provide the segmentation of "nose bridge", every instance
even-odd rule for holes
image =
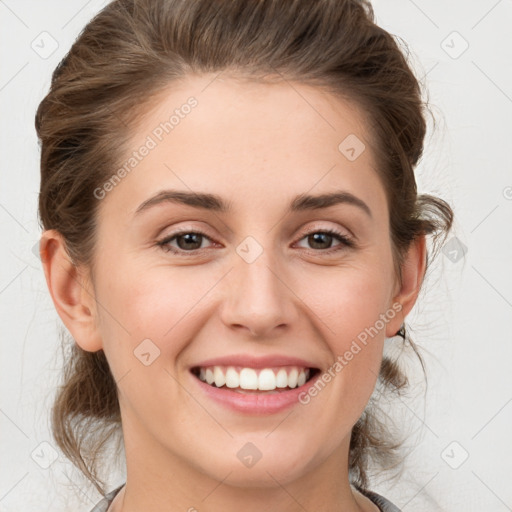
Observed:
[[[248,236],[236,248],[233,257],[233,270],[230,274],[231,285],[223,309],[223,321],[227,326],[246,327],[252,334],[260,336],[268,335],[276,327],[290,324],[294,319],[293,295],[285,284],[285,277],[282,267],[271,249],[265,248],[253,237]]]

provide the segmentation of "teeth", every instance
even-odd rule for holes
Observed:
[[[226,386],[229,388],[235,388],[239,387],[240,381],[239,375],[237,371],[236,373],[235,368],[229,367],[226,372]]]
[[[214,367],[214,380],[216,387],[222,387],[226,382],[224,374],[220,368],[218,367]]]
[[[287,373],[285,369],[280,369],[277,374],[276,377],[276,387],[281,388],[287,387],[288,385],[288,377]]]
[[[290,372],[288,376],[288,383],[289,387],[294,388],[297,386],[298,372],[299,371],[295,368],[293,368]]]
[[[293,388],[304,385],[310,375],[310,369],[293,367],[281,368],[267,368],[259,370],[251,368],[230,367],[214,366],[215,367],[200,368],[198,378],[204,382],[217,387],[238,388],[244,390],[274,391],[278,388]]]
[[[255,390],[258,389],[258,375],[254,369],[247,368],[243,368],[240,373],[239,386],[243,389]]]
[[[271,369],[263,369],[260,373],[258,377],[258,390],[274,390],[276,387],[276,376]]]

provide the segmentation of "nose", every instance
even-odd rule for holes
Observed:
[[[297,302],[300,302],[291,287],[286,282],[286,274],[269,256],[269,251],[264,251],[256,260],[249,263],[235,253],[234,258],[234,268],[229,274],[225,289],[225,296],[222,304],[221,313],[222,320],[228,328],[247,332],[254,337],[267,339],[280,334],[286,329],[291,327],[298,317]]]

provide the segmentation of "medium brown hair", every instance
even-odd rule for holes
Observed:
[[[452,224],[452,211],[447,203],[431,195],[417,193],[414,170],[422,154],[426,125],[420,85],[393,35],[376,25],[372,6],[365,0],[114,0],[89,22],[53,73],[50,91],[38,106],[35,123],[41,147],[41,180],[38,213],[43,229],[56,229],[62,234],[72,263],[93,268],[99,202],[93,193],[119,166],[136,122],[162,90],[192,73],[226,72],[240,78],[258,81],[282,79],[320,87],[357,105],[365,115],[379,176],[385,187],[390,214],[390,230],[396,273],[400,279],[400,265],[409,245],[421,235],[431,235],[430,241],[443,240]],[[51,419],[54,438],[63,452],[104,495],[105,489],[99,474],[100,452],[111,434],[121,431],[116,385],[103,351],[85,352],[72,341],[66,345],[64,376],[55,399]],[[350,481],[361,488],[368,488],[368,470],[372,462],[387,466],[399,448],[374,413],[374,403],[370,403],[352,430],[349,457]],[[408,380],[397,361],[384,356],[378,382],[387,391],[406,389]],[[407,340],[423,363],[420,355],[412,340]],[[435,251],[429,248],[428,264]]]

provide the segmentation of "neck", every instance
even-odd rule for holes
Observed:
[[[271,465],[266,468],[256,465],[250,469],[253,480],[237,481],[240,471],[239,460],[231,470],[226,471],[215,478],[161,445],[151,438],[123,422],[123,435],[125,448],[127,473],[126,484],[116,497],[108,512],[136,512],[142,510],[149,512],[173,512],[178,511],[197,512],[203,510],[210,512],[260,512],[264,510],[279,510],[285,512],[303,512],[307,510],[321,510],[331,512],[372,512],[380,510],[372,502],[350,486],[348,476],[348,454],[350,435],[319,463],[315,460],[307,462],[305,471],[297,478],[290,480],[284,475],[272,473]]]

